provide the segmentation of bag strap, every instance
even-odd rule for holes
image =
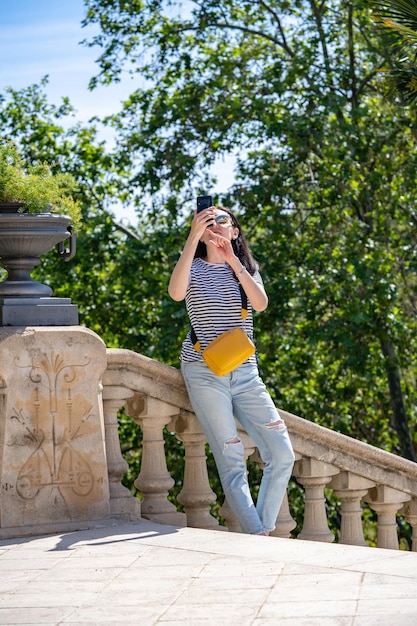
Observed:
[[[247,295],[243,288],[239,282],[239,287],[241,299],[241,315],[243,320],[246,320],[248,315],[248,300]],[[191,326],[190,338],[196,351],[199,352],[201,348],[200,342],[199,342],[193,327]]]

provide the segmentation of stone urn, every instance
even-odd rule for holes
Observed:
[[[0,265],[7,270],[8,276],[0,284],[0,297],[10,296],[15,297],[36,297],[49,296],[53,293],[51,288],[30,277],[31,271],[41,263],[39,257],[47,253],[60,243],[71,237],[70,227],[71,221],[69,217],[61,215],[53,215],[49,213],[39,214],[0,213]]]
[[[71,238],[71,219],[67,216],[48,213],[38,214],[0,212],[0,266],[7,270],[8,275],[0,284],[0,325],[69,325],[78,323],[78,311],[69,298],[51,298],[52,288],[30,277],[32,270],[40,264],[40,257],[57,246],[61,257],[65,258],[70,256],[63,246],[63,242]]]

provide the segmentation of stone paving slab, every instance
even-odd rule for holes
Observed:
[[[125,626],[179,625],[200,626],[417,626],[417,553],[338,545],[160,525],[144,521],[137,523],[118,524],[114,522],[90,530],[30,538],[0,540],[0,625]]]

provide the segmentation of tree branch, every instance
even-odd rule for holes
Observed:
[[[115,228],[120,231],[138,241],[141,241],[141,238],[133,231],[129,228],[118,222],[113,218],[112,217],[112,222]]]
[[[272,15],[276,22],[282,39],[282,44],[284,48],[290,56],[294,57],[294,54],[287,42],[284,31],[282,27],[282,23],[280,18],[276,12],[272,8],[272,7],[263,0],[258,0],[260,5],[264,7],[266,11],[267,11]]]
[[[205,26],[206,28],[217,27],[215,28],[237,30],[249,34],[254,35],[272,42],[286,51],[289,55],[293,56],[292,50],[285,45],[285,43],[270,35],[260,30],[254,29],[240,25],[236,24],[232,24],[228,22],[208,22]],[[183,28],[180,28],[175,31],[177,34],[183,32],[197,31],[201,30],[201,26],[187,26]]]
[[[332,71],[330,62],[330,58],[327,47],[326,39],[322,23],[322,13],[325,6],[325,0],[318,6],[314,0],[310,0],[310,5],[315,19],[320,41],[324,60],[325,70],[327,78],[327,83],[330,89],[330,92],[335,92],[335,88],[332,77]],[[334,103],[337,111],[337,116],[340,121],[344,121],[344,115],[342,109]]]
[[[324,1],[319,8],[314,0],[310,0],[310,4],[312,11],[313,15],[315,19],[319,35],[324,61],[327,77],[329,80],[329,84],[332,85],[331,74],[330,58],[328,53],[325,35],[323,30],[322,19],[322,12]]]
[[[352,4],[350,1],[348,4],[348,42],[349,64],[349,71],[351,90],[351,100],[352,108],[356,108],[358,103],[356,80],[355,55],[354,51],[353,20],[353,9]]]

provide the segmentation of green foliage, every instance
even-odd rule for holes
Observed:
[[[78,229],[81,217],[81,207],[74,197],[77,191],[76,181],[70,174],[62,173],[52,173],[51,168],[45,163],[39,163],[35,165],[27,165],[16,147],[10,140],[0,137],[0,202],[17,202],[22,203],[22,210],[29,213],[42,213],[49,212],[68,215],[71,219],[74,230]]]
[[[131,490],[132,495],[140,495],[134,483],[139,474],[141,461],[142,439],[142,430],[139,425],[135,424],[129,416],[126,416],[124,410],[119,411],[118,424],[119,437],[121,444],[121,451],[124,458],[128,464],[128,468],[123,478],[122,484]]]

